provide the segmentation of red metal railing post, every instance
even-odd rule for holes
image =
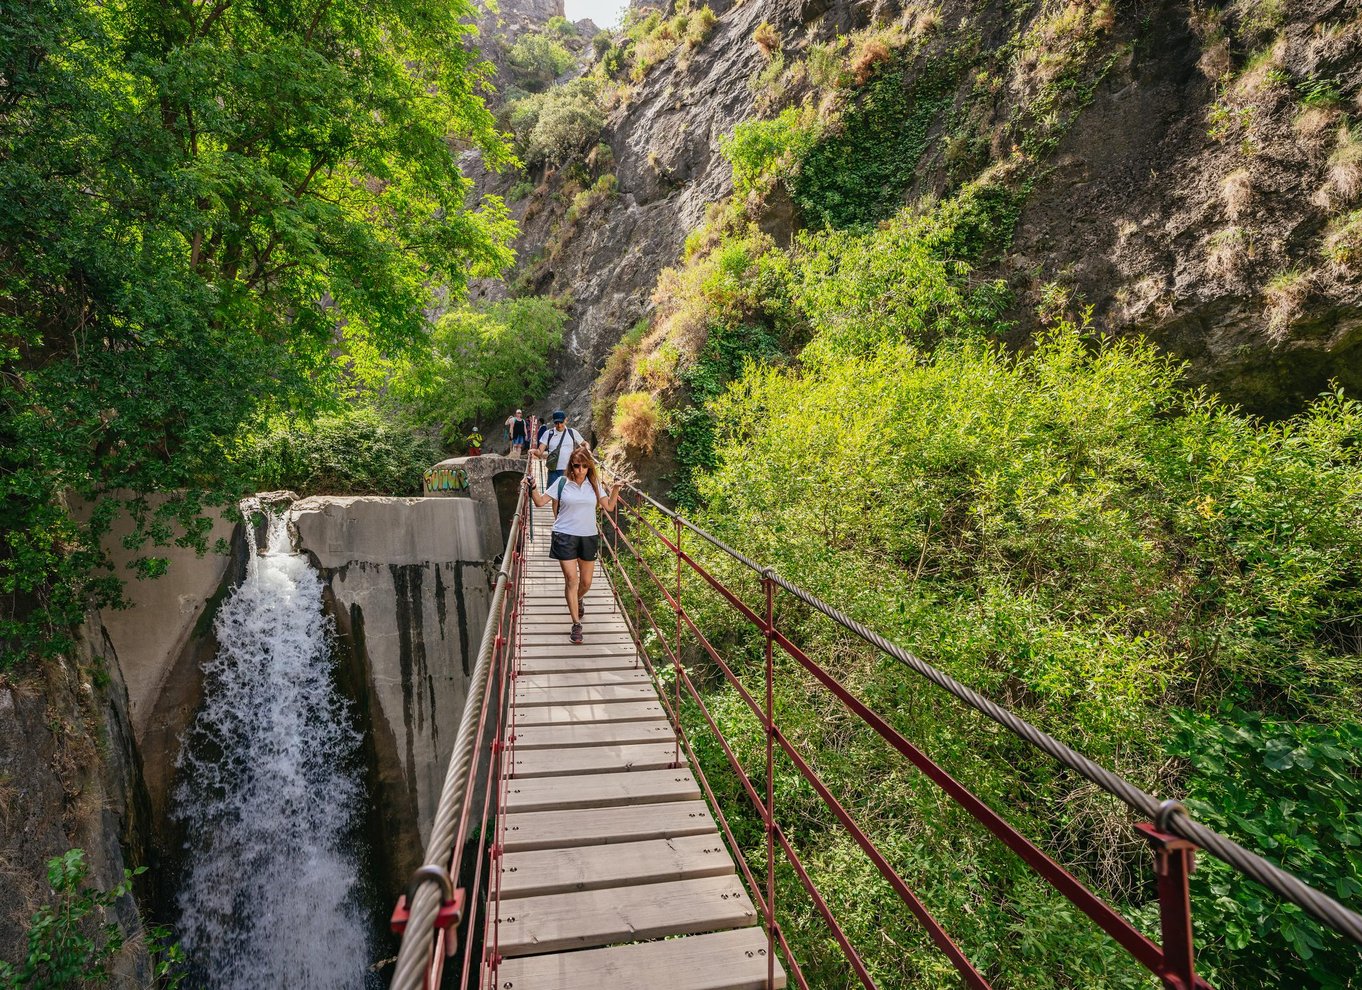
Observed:
[[[1136,825],[1154,850],[1162,939],[1163,967],[1159,974],[1167,990],[1192,990],[1199,984],[1195,974],[1193,932],[1189,885],[1189,877],[1194,868],[1195,844],[1164,831],[1150,823],[1140,823]]]
[[[675,520],[676,548],[676,590],[674,608],[676,623],[676,640],[673,655],[674,712],[679,729],[680,721],[680,686],[681,645],[683,621],[681,599],[683,558],[681,546],[682,536],[682,524],[679,518]],[[675,748],[674,767],[681,767],[679,731],[674,743]]]
[[[776,990],[774,977],[776,930],[775,905],[775,853],[774,770],[775,729],[773,660],[774,652],[774,596],[775,584],[769,571],[762,574],[762,583],[765,595],[765,642],[764,657],[766,697],[765,725],[766,745],[766,802],[764,810],[766,836],[767,886],[766,906],[768,942],[768,990]]]

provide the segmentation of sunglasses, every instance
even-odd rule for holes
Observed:
[[[588,465],[579,463],[577,464],[569,465],[569,470],[588,470]]]

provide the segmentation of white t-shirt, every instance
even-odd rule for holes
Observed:
[[[553,532],[576,536],[589,536],[598,535],[596,515],[597,498],[586,480],[579,484],[564,478],[549,486],[545,493],[559,501],[558,514],[553,526]],[[608,492],[600,487],[599,494],[601,500],[608,499]]]
[[[552,457],[556,452],[557,459],[556,463],[548,466],[546,470],[566,470],[569,459],[574,448],[580,440],[580,435],[570,428],[566,428],[561,432],[552,428],[543,440],[546,450],[546,456]]]

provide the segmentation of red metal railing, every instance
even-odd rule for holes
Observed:
[[[675,515],[668,534],[634,503],[625,502],[628,526],[609,520],[614,539],[604,541],[615,573],[621,579],[647,627],[639,628],[626,612],[648,667],[657,677],[657,666],[642,645],[650,639],[660,645],[672,670],[672,698],[661,692],[676,734],[718,818],[768,933],[769,985],[773,986],[776,946],[799,987],[810,986],[782,931],[776,903],[777,848],[812,901],[861,986],[874,989],[876,983],[778,819],[774,791],[776,753],[782,754],[811,788],[955,968],[965,985],[982,990],[991,986],[901,876],[861,824],[830,789],[809,760],[776,722],[774,653],[778,647],[865,726],[907,760],[1171,990],[1209,988],[1195,973],[1192,954],[1190,902],[1187,883],[1195,845],[1147,824],[1140,829],[1155,850],[1164,946],[1155,944],[890,725],[779,629],[775,620],[778,585],[772,571],[759,571],[763,602],[750,606],[682,546],[687,526]],[[733,829],[703,770],[681,716],[682,687],[708,730],[712,733],[765,830],[766,882],[759,884],[733,838]],[[684,631],[715,666],[752,716],[759,721],[765,736],[765,787],[762,795],[719,727],[682,658]],[[763,699],[756,698],[700,627],[682,599],[684,573],[694,575],[763,637]],[[676,563],[675,582],[664,581],[634,542],[644,535]],[[675,630],[663,631],[648,600],[675,613]],[[731,558],[752,567],[745,558]]]
[[[777,649],[849,715],[901,757],[1171,990],[1210,990],[1195,971],[1188,878],[1199,846],[1263,882],[1335,929],[1358,939],[1362,918],[1187,817],[1180,805],[1154,799],[868,630],[639,493],[608,519],[602,544],[617,590],[634,604],[623,612],[675,732],[675,765],[688,760],[720,826],[767,932],[768,986],[774,987],[777,950],[798,987],[810,986],[781,925],[783,903],[777,901],[777,862],[784,862],[810,900],[859,984],[872,989],[877,984],[779,820],[775,789],[777,758],[794,769],[970,987],[987,989],[990,984],[918,897],[858,819],[823,780],[809,756],[777,724]],[[806,652],[777,624],[777,600],[782,592],[811,607],[876,648],[915,669],[1042,750],[1157,820],[1135,826],[1154,852],[1162,944],[1154,943],[921,750]],[[403,947],[393,988],[439,987],[446,956],[461,953],[460,986],[498,987],[501,872],[497,865],[504,847],[504,810],[517,733],[510,691],[519,670],[525,543],[533,533],[532,505],[522,494],[511,529],[494,604],[495,636],[485,639],[473,680],[482,685],[471,742],[479,756],[463,778],[452,767],[444,798],[457,799],[458,828],[445,866],[423,866],[413,881],[439,880],[446,891],[428,958],[425,942]],[[684,700],[714,740],[763,829],[765,876],[755,875],[737,840],[727,810],[715,793],[682,715]],[[721,729],[682,655],[688,649],[709,662],[759,725],[764,737],[764,786],[759,787]],[[685,590],[688,577],[746,621],[762,640],[762,690],[750,689],[700,626]],[[753,606],[687,549],[687,533],[759,578],[761,600]],[[422,973],[402,964],[409,952],[429,960]],[[674,561],[674,574],[664,579],[649,559]],[[668,666],[661,667],[647,647],[658,644]],[[453,765],[466,750],[463,725]],[[393,919],[405,918],[405,897]],[[451,877],[467,878],[457,891]]]
[[[514,755],[514,708],[509,704],[516,657],[520,651],[525,542],[532,529],[532,508],[522,489],[508,538],[472,688],[481,685],[480,697],[470,697],[464,720],[475,714],[470,737],[465,739],[469,726],[462,725],[436,818],[436,832],[443,821],[457,824],[443,845],[434,836],[431,842],[440,852],[414,875],[413,885],[398,902],[391,927],[404,938],[392,987],[441,987],[447,958],[459,956],[460,988],[495,971],[499,961],[498,943],[501,872],[497,867],[504,843],[502,814]],[[409,919],[415,917],[414,895],[419,881],[439,881],[445,894],[431,930],[407,932]],[[405,964],[410,956],[422,960],[420,967]],[[525,466],[527,476],[536,466],[531,457]],[[458,767],[461,757],[472,760]]]

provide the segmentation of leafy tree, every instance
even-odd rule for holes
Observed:
[[[600,104],[598,83],[588,78],[578,78],[568,83],[525,98],[511,108],[510,123],[523,159],[532,163],[562,164],[586,149],[587,145],[596,140],[605,121],[605,114]]]
[[[63,648],[58,629],[79,618],[87,605],[116,601],[119,577],[102,568],[97,539],[118,507],[118,491],[140,524],[134,537],[202,543],[202,501],[230,497],[243,482],[224,470],[223,447],[274,410],[305,413],[334,401],[342,375],[371,371],[370,354],[396,356],[425,346],[424,312],[436,284],[458,296],[470,274],[491,274],[508,264],[511,223],[500,200],[465,206],[470,183],[454,167],[450,148],[474,145],[494,167],[511,160],[478,93],[489,71],[465,42],[474,8],[465,0],[393,0],[367,5],[306,2],[178,4],[155,1],[37,0],[8,11],[0,46],[0,390],[0,649],[5,657]],[[150,519],[137,492],[185,491]],[[72,495],[94,504],[90,518],[77,520],[68,506]]]
[[[553,35],[528,32],[519,36],[509,50],[507,58],[516,83],[524,89],[532,92],[542,90],[575,64],[576,59]]]
[[[419,424],[441,428],[448,439],[463,435],[463,425],[505,413],[543,393],[551,379],[548,354],[561,343],[566,316],[550,299],[526,297],[493,304],[485,309],[462,308],[440,317],[432,333],[430,351],[425,359],[395,370],[391,395],[410,409]]]
[[[427,433],[413,430],[403,418],[385,415],[371,407],[359,407],[305,421],[282,416],[247,437],[229,454],[235,470],[252,481],[251,487],[260,490],[289,489],[304,497],[315,494],[421,494],[422,471],[445,456],[437,440]]]

